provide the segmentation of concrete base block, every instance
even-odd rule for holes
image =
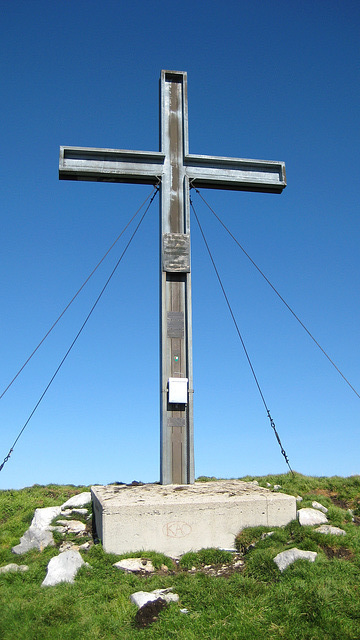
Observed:
[[[171,557],[178,557],[186,552],[211,547],[234,549],[234,540],[239,531],[246,527],[262,525],[272,527],[283,526],[296,518],[296,498],[280,493],[273,493],[250,482],[244,482],[237,480],[220,480],[190,485],[166,485],[152,484],[137,486],[118,485],[94,486],[91,489],[97,534],[101,541],[105,552],[119,554],[135,551],[154,551],[161,552]]]

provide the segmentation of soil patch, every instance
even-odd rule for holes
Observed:
[[[333,559],[331,558],[336,558],[348,560],[352,560],[354,559],[354,555],[352,551],[345,547],[334,548],[330,547],[326,547],[325,546],[324,551],[328,558]]]
[[[165,600],[159,597],[157,600],[146,603],[145,605],[138,610],[135,616],[135,622],[136,626],[141,628],[146,627],[156,621],[161,610],[165,608],[167,604]]]
[[[232,562],[220,564],[203,565],[199,567],[194,567],[191,569],[182,569],[179,567],[178,571],[192,574],[201,573],[209,576],[229,578],[232,575],[243,571],[245,566],[245,562],[241,554],[234,554]]]
[[[345,510],[349,508],[349,504],[346,500],[339,498],[338,499],[338,494],[336,492],[324,489],[316,489],[313,494],[329,497],[335,506],[339,507]]]

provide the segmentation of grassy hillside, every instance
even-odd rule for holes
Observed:
[[[158,638],[184,640],[244,639],[329,640],[360,639],[360,477],[342,478],[316,478],[287,475],[243,479],[257,481],[263,486],[279,484],[284,492],[302,497],[301,507],[310,506],[314,499],[328,508],[329,523],[344,529],[347,536],[322,535],[307,527],[300,527],[296,521],[266,537],[262,536],[266,528],[245,529],[237,538],[238,556],[235,564],[232,556],[209,550],[187,555],[178,564],[160,554],[146,553],[144,557],[151,558],[158,570],[151,576],[124,574],[112,566],[121,556],[105,555],[99,543],[81,554],[91,567],[82,567],[73,584],[61,584],[54,587],[41,587],[49,560],[58,553],[63,539],[61,534],[56,534],[56,546],[18,556],[11,551],[30,524],[35,508],[62,504],[67,498],[87,488],[70,486],[36,486],[17,491],[0,491],[0,568],[8,563],[27,564],[28,572],[0,574],[0,638],[6,640],[74,640]],[[129,600],[131,592],[170,587],[180,596],[180,604],[172,604],[161,612],[157,621],[147,628],[139,628],[133,623],[137,609]],[[315,563],[297,561],[281,574],[272,559],[278,552],[294,547],[318,552]],[[91,525],[87,536],[76,542],[91,540]],[[186,608],[189,613],[181,613],[180,608]]]

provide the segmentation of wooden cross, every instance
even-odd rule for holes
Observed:
[[[161,100],[160,111],[161,133],[161,152],[153,152],[71,147],[60,147],[59,178],[67,180],[82,180],[160,185],[161,193],[160,215],[161,225],[161,312],[160,316],[161,336],[160,410],[161,422],[161,449],[160,480],[162,484],[189,484],[194,482],[193,404],[191,287],[190,260],[190,211],[189,190],[192,185],[198,187],[276,193],[281,193],[286,185],[285,164],[281,162],[227,158],[189,154],[188,135],[187,74],[183,72],[162,70],[161,75]]]

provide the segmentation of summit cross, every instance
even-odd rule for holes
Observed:
[[[273,193],[281,193],[286,185],[285,164],[281,162],[195,155],[189,153],[188,128],[187,74],[183,72],[162,70],[160,81],[161,97],[160,112],[161,152],[154,152],[60,146],[59,179],[160,185],[161,196],[160,209],[160,230],[161,252],[160,276],[161,300],[160,323],[160,483],[165,484],[190,484],[194,482],[193,380],[192,365],[192,328],[190,250],[190,187],[224,189]]]

